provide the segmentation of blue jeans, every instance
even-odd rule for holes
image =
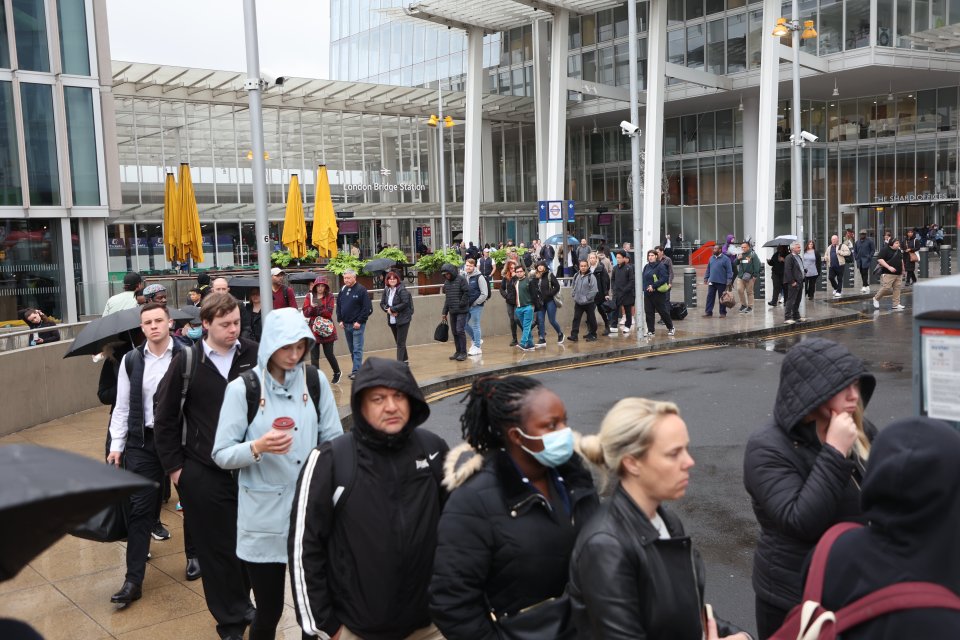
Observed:
[[[359,329],[353,329],[353,323],[348,324],[344,323],[344,334],[346,339],[347,347],[352,356],[352,373],[356,374],[362,364],[364,340],[365,323],[362,323]]]
[[[546,329],[545,320],[549,318],[550,323],[557,333],[558,337],[562,334],[562,329],[556,319],[557,305],[552,299],[545,303],[543,308],[536,312],[537,316],[539,335],[540,340],[544,340],[546,336]]]
[[[481,326],[480,322],[484,306],[470,306],[467,323],[465,327],[466,334],[470,337],[474,345],[479,348],[482,339]]]
[[[713,313],[714,304],[725,291],[726,289],[726,284],[713,283],[711,282],[708,286],[705,314],[709,316]],[[722,316],[726,316],[727,308],[721,304],[719,305],[720,315]]]
[[[521,307],[517,307],[515,313],[516,318],[522,329],[522,335],[520,341],[520,346],[527,348],[533,348],[534,346],[531,335],[534,316],[534,309],[532,305],[528,305]]]

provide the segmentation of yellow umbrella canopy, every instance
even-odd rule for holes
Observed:
[[[293,259],[299,259],[304,257],[306,253],[307,238],[302,199],[297,175],[292,175],[288,192],[287,203],[281,240]]]
[[[192,256],[194,264],[202,263],[204,258],[198,210],[190,170],[189,163],[181,163],[179,173],[179,222],[178,255],[181,260],[185,260],[188,255]]]
[[[174,174],[171,172],[166,175],[163,221],[163,238],[166,261],[174,261],[178,260],[176,241],[179,231],[178,204],[179,194]]]
[[[314,220],[312,232],[312,243],[318,250],[319,257],[333,258],[337,253],[338,228],[333,206],[327,172],[325,165],[319,165],[317,173],[316,188],[316,196],[314,212]]]

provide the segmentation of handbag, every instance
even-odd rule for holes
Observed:
[[[449,339],[449,327],[447,322],[448,321],[444,319],[439,323],[435,329],[434,336],[434,340],[440,342],[447,342]]]
[[[571,620],[571,608],[569,598],[565,595],[548,599],[525,608],[512,615],[503,614],[498,617],[491,606],[490,615],[494,619],[499,638],[505,640],[572,640],[577,636]]]
[[[720,296],[720,303],[727,308],[732,308],[736,303],[735,299],[733,295],[730,291],[724,291]]]
[[[73,536],[98,542],[113,542],[125,540],[128,534],[128,524],[130,509],[130,500],[128,496],[116,502],[90,517],[87,521],[77,526],[70,532]]]
[[[557,307],[558,308],[562,308],[564,303],[563,300],[562,295],[562,291],[556,294],[553,299],[554,302]]]
[[[920,258],[919,259],[919,254],[914,251],[910,252],[909,257],[910,262],[919,262]]]
[[[310,323],[310,328],[316,338],[321,339],[327,338],[334,335],[335,328],[332,320],[317,315]]]

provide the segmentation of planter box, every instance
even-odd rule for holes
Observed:
[[[422,272],[418,272],[417,277],[419,289],[416,291],[420,295],[435,295],[441,293],[441,286],[444,282],[443,275],[439,272],[429,275]],[[438,285],[436,286],[427,286],[429,285]]]

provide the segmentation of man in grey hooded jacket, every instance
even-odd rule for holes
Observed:
[[[591,342],[597,340],[597,322],[595,314],[596,304],[595,300],[599,290],[595,274],[590,271],[588,260],[581,260],[579,264],[579,271],[574,277],[572,287],[572,295],[575,305],[573,323],[571,333],[568,339],[577,342],[582,315],[586,314],[586,320],[588,332],[584,340]]]

